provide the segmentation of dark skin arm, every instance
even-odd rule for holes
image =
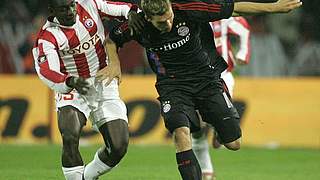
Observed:
[[[115,78],[117,78],[119,83],[121,82],[121,72],[120,61],[117,52],[117,48],[114,42],[109,38],[107,38],[105,46],[106,50],[108,54],[109,63],[108,66],[104,67],[103,69],[99,70],[96,76],[97,80],[101,82],[106,79],[107,79],[106,86]]]

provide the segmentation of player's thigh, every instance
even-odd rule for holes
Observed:
[[[73,134],[79,134],[82,127],[85,125],[90,113],[90,109],[87,102],[86,101],[83,96],[79,94],[76,90],[74,90],[67,94],[64,94],[56,93],[55,98],[56,105],[56,109],[58,114],[58,126],[61,133],[65,132],[69,132]]]
[[[234,141],[240,138],[241,136],[241,131],[239,121],[239,116],[231,101],[225,92],[220,92],[213,95],[209,96],[206,100],[201,103],[201,107],[199,110],[202,117],[204,121],[210,124],[214,127],[218,134],[223,144],[224,143],[229,143]]]
[[[129,132],[128,123],[124,120],[118,119],[107,122],[98,128],[105,141],[105,143],[107,143],[113,146],[114,147],[119,148],[123,146],[127,146],[127,145],[129,141]]]
[[[85,115],[76,108],[72,106],[68,105],[68,106],[59,107],[58,110],[58,125],[59,131],[63,134],[69,134],[73,136],[77,136],[79,135],[82,128],[86,123],[86,119]]]
[[[162,95],[157,99],[160,101],[161,107],[161,115],[163,116],[164,120],[165,126],[171,133],[176,129],[182,127],[189,127],[192,132],[197,131],[200,129],[200,122],[195,110],[193,100],[192,102],[192,98],[189,94],[182,92],[176,91],[167,95]]]
[[[116,120],[123,120],[126,124],[128,123],[127,110],[126,106],[122,99],[120,98],[118,90],[118,85],[116,80],[113,80],[107,87],[103,86],[101,86],[99,97],[96,101],[97,102],[97,106],[93,109],[90,115],[90,119],[92,123],[94,129],[98,130],[103,125],[106,123]]]

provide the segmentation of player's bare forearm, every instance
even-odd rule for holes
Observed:
[[[303,3],[299,0],[278,0],[277,2],[271,3],[265,3],[245,2],[236,2],[234,5],[234,11],[232,16],[239,16],[250,15],[266,13],[285,13],[289,12],[294,9],[299,8],[302,4]]]
[[[107,38],[105,45],[106,50],[108,55],[108,66],[104,67],[103,69],[99,70],[96,76],[97,80],[100,81],[107,79],[107,81],[105,85],[107,85],[115,78],[117,78],[119,83],[121,82],[121,70],[119,58],[117,51],[117,47],[115,43],[109,38]]]

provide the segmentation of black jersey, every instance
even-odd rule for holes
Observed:
[[[149,22],[145,22],[144,30],[139,34],[135,34],[134,36],[130,36],[130,31],[126,28],[126,24],[121,25],[110,32],[110,37],[116,44],[120,46],[127,41],[134,40],[138,41],[146,50],[149,63],[152,69],[157,75],[158,83],[171,79],[182,80],[218,77],[223,70],[216,69],[212,63],[207,52],[202,45],[200,36],[201,26],[205,23],[231,17],[233,10],[233,1],[229,0],[221,1],[221,0],[183,1],[179,0],[179,3],[172,3],[172,6],[174,14],[173,26],[170,32],[162,33],[158,30]]]

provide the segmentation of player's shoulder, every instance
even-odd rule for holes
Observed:
[[[47,21],[45,23],[40,29],[37,35],[39,39],[40,38],[44,36],[45,36],[45,32],[49,30],[50,30],[51,26],[50,28],[50,23],[51,22]]]
[[[95,1],[93,0],[75,0],[76,3],[81,3]]]
[[[48,31],[50,32],[54,30],[55,29],[57,29],[57,25],[56,24],[51,22],[48,20],[47,20],[43,26],[41,28],[39,32],[38,36],[44,36],[46,31],[47,33]]]
[[[58,31],[56,31],[57,27],[53,25],[55,24],[48,21],[47,21],[38,32],[36,40],[35,44],[36,42],[36,45],[39,41],[40,40],[44,40],[48,42],[50,42],[54,45],[56,46],[57,44],[57,39],[56,41],[57,34],[54,34]]]
[[[97,8],[98,6],[97,1],[102,1],[100,0],[75,0],[75,2],[79,5],[89,8]]]

